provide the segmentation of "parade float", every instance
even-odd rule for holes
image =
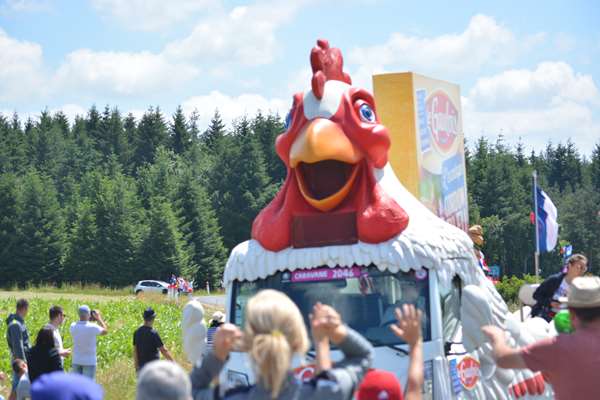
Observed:
[[[407,346],[388,329],[394,321],[393,309],[404,303],[413,303],[423,311],[423,328],[425,371],[424,398],[461,399],[552,398],[552,390],[539,373],[523,370],[514,371],[496,368],[489,346],[480,330],[483,325],[492,324],[503,328],[512,346],[523,346],[547,334],[546,328],[512,318],[505,303],[479,266],[473,251],[473,243],[464,231],[438,217],[399,181],[389,161],[391,136],[378,115],[373,96],[367,90],[352,85],[350,76],[344,72],[341,52],[320,39],[309,55],[313,74],[308,91],[294,95],[292,107],[286,119],[285,131],[276,140],[276,151],[287,167],[287,178],[271,203],[259,213],[252,226],[252,238],[233,249],[224,272],[229,322],[242,326],[246,301],[261,289],[272,288],[286,293],[299,307],[306,319],[313,304],[318,301],[332,305],[341,313],[344,321],[367,338],[375,348],[374,367],[394,372],[404,384],[408,365]],[[220,379],[223,387],[252,384],[253,374],[243,353],[233,353]],[[309,352],[306,360],[298,360],[298,376],[303,378],[311,377],[313,352]],[[457,148],[441,148],[446,153]],[[421,173],[432,175],[430,170]]]

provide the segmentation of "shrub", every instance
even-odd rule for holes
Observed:
[[[522,278],[514,275],[509,277],[505,276],[496,284],[496,288],[500,294],[507,304],[517,304],[519,300],[518,295],[519,289],[525,284],[539,283],[543,279],[537,278],[533,275],[526,274]]]

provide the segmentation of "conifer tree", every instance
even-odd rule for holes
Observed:
[[[204,189],[194,178],[188,171],[182,178],[177,196],[178,200],[179,214],[182,221],[182,231],[193,252],[193,261],[197,268],[194,278],[199,287],[203,287],[207,281],[213,287],[220,282],[226,260],[226,251],[219,230],[219,223],[210,201]]]
[[[593,189],[598,193],[600,193],[600,142],[598,142],[595,147],[592,153],[590,169],[591,175],[591,181]]]
[[[137,168],[145,163],[152,163],[154,160],[155,153],[159,146],[168,146],[168,136],[167,127],[159,108],[150,108],[143,116],[137,128],[136,143],[136,149],[134,159]]]
[[[137,127],[136,123],[135,118],[132,113],[129,113],[125,119],[123,123],[124,133],[124,137],[123,150],[120,156],[120,161],[123,166],[124,171],[129,174],[133,173],[134,165],[134,161],[135,149],[137,138]]]
[[[87,124],[85,120],[81,118],[76,118],[75,122],[72,129],[72,140],[68,141],[66,148],[65,163],[70,175],[72,175],[78,181],[88,172],[98,167],[101,159],[100,155],[97,151],[94,143],[94,139],[90,137],[86,128]]]
[[[61,132],[65,138],[68,138],[70,134],[70,125],[68,119],[65,114],[61,111],[59,111],[54,114],[53,119],[53,125],[58,127]]]
[[[234,135],[240,146],[227,148],[217,162],[214,169],[218,175],[214,175],[212,185],[219,190],[216,194],[215,199],[225,245],[228,249],[249,238],[252,223],[257,214],[275,194],[275,188],[269,184],[269,179],[266,173],[263,156],[260,145],[251,132],[248,120],[244,118],[236,122]]]
[[[153,279],[168,280],[172,273],[190,278],[196,268],[192,260],[192,253],[179,230],[179,222],[167,199],[161,197],[157,197],[152,199],[148,217],[149,230],[141,245],[137,263],[137,271],[139,279]]]
[[[5,284],[9,284],[17,280],[17,270],[14,262],[17,249],[19,245],[17,235],[18,229],[20,225],[17,219],[19,211],[19,194],[17,188],[17,178],[11,173],[0,174],[0,282],[5,282]]]
[[[55,125],[50,114],[46,111],[41,113],[40,119],[27,134],[29,155],[33,165],[39,171],[41,171],[55,179],[59,178],[59,171],[61,171],[65,156],[65,139],[59,127]]]
[[[101,177],[98,187],[98,192],[93,199],[94,203],[95,221],[97,227],[96,232],[95,245],[102,258],[97,261],[101,263],[93,273],[95,277],[94,281],[107,285],[127,285],[135,274],[134,265],[140,228],[138,226],[141,220],[141,207],[137,201],[134,182],[118,173],[113,178]]]
[[[188,124],[182,110],[181,106],[178,106],[174,115],[173,116],[173,121],[170,128],[171,130],[171,147],[174,152],[179,155],[183,154],[188,151],[192,143],[192,137],[191,133],[188,128]]]
[[[216,108],[208,128],[202,136],[201,141],[208,149],[211,154],[221,154],[225,135],[226,133],[226,129],[219,112]]]
[[[252,122],[252,128],[260,144],[263,155],[264,154],[266,170],[271,182],[279,184],[284,181],[287,173],[286,166],[277,155],[275,145],[275,141],[278,135],[285,131],[284,126],[280,119],[277,115],[270,114],[266,116],[259,112]]]
[[[77,204],[75,212],[75,220],[69,234],[69,242],[67,254],[65,258],[64,277],[65,281],[86,283],[89,282],[96,282],[96,272],[98,268],[103,269],[104,255],[100,253],[96,242],[97,238],[97,230],[94,207],[90,199],[85,199]]]
[[[19,283],[32,282],[46,282],[51,283],[58,282],[62,279],[61,263],[64,251],[64,225],[55,188],[50,178],[32,170],[22,178],[22,206],[19,211],[19,227],[16,235],[18,245],[16,251],[14,262],[17,272],[16,279]]]
[[[156,151],[155,161],[140,168],[138,172],[138,180],[140,196],[143,204],[145,208],[149,209],[151,198],[159,196],[164,197],[170,201],[174,200],[176,190],[179,177],[183,169],[185,168],[180,157],[176,156],[173,152],[163,147],[159,147]]]

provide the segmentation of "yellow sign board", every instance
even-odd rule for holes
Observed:
[[[390,163],[395,173],[407,189],[439,217],[465,230],[468,228],[468,203],[464,151],[464,136],[462,128],[462,116],[459,86],[413,73],[374,74],[373,81],[374,93],[378,115],[390,132],[392,143],[390,151]]]

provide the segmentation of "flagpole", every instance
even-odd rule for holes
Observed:
[[[535,231],[535,247],[534,262],[535,274],[536,278],[539,278],[539,241],[538,218],[538,214],[537,216],[538,211],[537,190],[537,172],[535,169],[532,174],[533,178],[533,187],[534,209]]]

